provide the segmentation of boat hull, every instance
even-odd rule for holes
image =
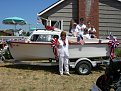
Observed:
[[[71,60],[72,59],[75,58],[80,58],[84,57],[88,58],[95,57],[105,57],[109,56],[109,51],[110,49],[107,43],[100,43],[102,44],[98,43],[86,43],[88,44],[80,45],[76,45],[74,44],[70,45],[69,51],[70,55]]]
[[[8,45],[9,47],[9,49],[12,56],[15,60],[22,60],[26,61],[24,60],[28,61],[26,60],[30,61],[47,59],[51,58],[53,59],[55,58],[52,47],[51,48],[51,43],[33,43],[17,42],[12,42]],[[109,49],[110,49],[108,45],[108,43],[86,43],[83,45],[82,45],[78,43],[72,43],[71,45],[70,43],[69,50],[69,58],[72,59],[80,58],[85,57],[89,58],[92,57],[105,57],[109,56]]]

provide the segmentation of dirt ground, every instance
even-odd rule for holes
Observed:
[[[93,84],[95,83],[97,78],[102,74],[104,73],[104,69],[103,69],[100,67],[95,68],[93,69],[91,74],[87,75],[79,75],[76,73],[75,73],[74,69],[70,69],[71,76],[65,76],[67,75],[61,76],[58,73],[58,66],[45,67],[39,66],[21,65],[15,65],[8,63],[0,63],[0,91],[90,91],[90,88],[91,90]]]

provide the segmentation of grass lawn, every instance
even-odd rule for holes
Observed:
[[[15,65],[7,63],[0,63],[0,91],[90,91],[90,90],[92,86],[96,81],[96,80],[100,75],[104,73],[104,70],[99,68],[93,69],[91,74],[87,75],[79,75],[75,73],[74,69],[70,69],[71,76],[65,76],[67,75],[61,76],[58,73],[58,66],[45,67],[39,66],[21,65]]]

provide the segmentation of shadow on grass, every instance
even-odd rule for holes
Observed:
[[[46,66],[34,65],[20,64],[6,64],[8,65],[4,65],[0,66],[0,67],[4,67],[13,69],[17,69],[28,70],[36,71],[41,70],[49,72],[56,74],[59,74],[59,66]],[[70,73],[73,74],[77,74],[73,68],[68,68],[70,69]]]
[[[100,72],[105,71],[106,67],[107,66],[101,65],[99,65],[95,67],[91,70],[94,71]]]
[[[0,66],[0,67],[4,67],[14,69],[19,69],[26,70],[30,70],[35,71],[42,70],[46,72],[46,71],[49,72],[56,74],[59,74],[59,66],[46,66],[34,65],[20,64],[8,64],[6,65],[7,64]],[[101,72],[105,70],[105,66],[97,66],[93,68],[92,67],[92,71]],[[74,68],[69,68],[71,74],[78,74],[76,73]],[[92,73],[92,72],[91,71],[91,73]]]
[[[10,65],[6,65],[0,66],[0,67],[4,67],[14,69],[19,69],[26,70],[30,70],[35,71],[42,70],[53,73],[57,74],[58,72],[58,66],[45,66],[33,65],[19,64],[8,64]]]

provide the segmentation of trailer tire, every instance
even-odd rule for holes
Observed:
[[[91,63],[90,63],[86,61],[82,61],[78,63],[77,64],[75,68],[76,72],[80,75],[88,75],[91,71],[92,68]]]

